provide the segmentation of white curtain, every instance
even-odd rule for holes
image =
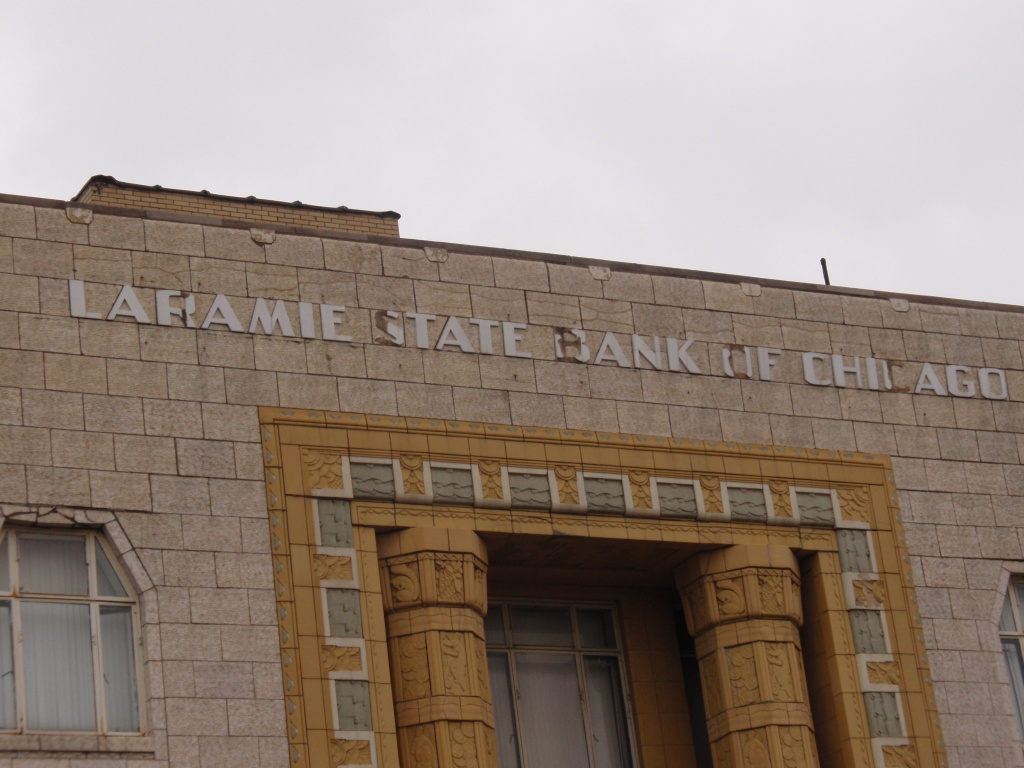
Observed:
[[[527,763],[532,768],[588,768],[589,764],[575,654],[546,653],[515,653],[515,660],[519,686],[523,746]]]
[[[27,728],[34,730],[61,730],[96,731],[96,721],[91,627],[88,605],[23,601],[20,606],[22,624]]]
[[[631,763],[629,755],[623,698],[617,660],[612,657],[587,657],[584,661],[588,701],[594,750],[595,768],[627,768]]]
[[[15,676],[12,635],[11,604],[3,601],[0,605],[0,729],[10,730],[17,727],[17,717],[15,691]]]
[[[21,587],[25,593],[87,595],[89,591],[89,584],[85,537],[52,535],[18,534]]]
[[[500,768],[519,768],[520,764],[512,696],[512,690],[506,653],[488,653],[488,664],[491,692],[496,728],[497,748]]]
[[[136,684],[135,665],[131,607],[100,606],[100,636],[102,652],[105,699],[107,719],[107,729],[112,732],[137,732],[139,728],[138,699]]]

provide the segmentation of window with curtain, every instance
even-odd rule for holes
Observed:
[[[506,602],[489,604],[486,625],[489,668],[500,768],[631,768],[634,764],[625,691],[621,645],[612,607]]]
[[[33,732],[59,731],[66,732],[137,733],[141,731],[138,687],[137,604],[125,579],[119,573],[112,553],[97,533],[85,531],[53,532],[41,529],[5,529],[0,538],[0,731]]]

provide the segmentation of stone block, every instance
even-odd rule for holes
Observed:
[[[453,392],[455,415],[457,419],[469,421],[477,421],[489,423],[510,424],[511,420],[508,392],[500,391],[491,391],[467,387],[454,387]]]
[[[416,416],[429,418],[455,419],[455,413],[453,396],[451,387],[445,386],[409,383],[397,383],[396,392],[399,416]]]
[[[484,356],[479,361],[482,386],[487,389],[498,389],[512,391],[536,392],[536,384],[533,360],[502,357],[492,357]]]
[[[23,425],[23,418],[22,391],[15,388],[5,388],[0,388],[0,424],[13,425]],[[46,425],[38,425],[32,424],[35,426],[48,426]]]
[[[163,554],[165,582],[169,586],[193,587],[197,586],[216,587],[216,577],[214,561],[214,554],[206,552],[184,551],[167,550]],[[180,656],[176,658],[191,658],[187,656]],[[219,658],[219,655],[207,658]],[[166,658],[175,658],[173,655]]]
[[[74,277],[72,250],[71,244],[36,240],[14,239],[13,244],[13,258],[15,271],[21,274],[60,279],[69,279]]]
[[[138,251],[132,251],[133,279],[135,285],[157,289],[171,289],[187,292],[191,290],[191,275],[189,258],[184,255]]]
[[[228,701],[229,725],[229,731],[234,736],[276,736],[283,735],[285,731],[285,716],[284,707],[277,701],[246,700],[232,699]]]
[[[74,269],[74,278],[84,281],[106,283],[117,285],[131,284],[133,280],[133,270],[131,252],[127,250],[77,245],[73,247]]]
[[[277,627],[271,626],[224,626],[221,631],[221,640],[224,660],[233,661],[273,662],[280,663],[280,650]]]
[[[208,330],[197,335],[199,363],[203,365],[223,366],[227,368],[255,368],[254,341],[253,336]]]
[[[565,416],[562,404],[562,398],[556,395],[536,394],[521,392],[512,392],[510,396],[510,406],[512,417],[512,423],[517,425],[565,428]]]
[[[547,292],[549,288],[547,265],[541,261],[531,261],[507,258],[493,258],[492,263],[496,286],[543,292]]]
[[[165,703],[167,711],[167,733],[171,736],[183,735],[196,736],[224,736],[228,735],[227,704],[224,698],[206,699],[182,699],[168,698]]]
[[[189,260],[191,281],[193,291],[211,294],[226,294],[234,296],[247,296],[246,268],[244,263],[222,259],[194,257]]]
[[[205,251],[203,229],[200,225],[146,220],[144,224],[146,243],[146,250],[171,254],[179,254],[189,256],[202,256]]]
[[[426,253],[422,249],[386,246],[381,246],[384,275],[392,277],[403,277],[428,280],[439,280],[438,264],[427,259]]]
[[[198,364],[198,356],[195,331],[187,328],[181,328],[150,326],[140,326],[139,331],[140,354],[143,360],[172,363],[189,364]]]
[[[73,323],[81,322],[80,331],[76,330],[76,335],[80,335],[81,351],[88,356],[138,360],[141,356],[140,333],[137,325],[126,323],[110,323],[94,321],[73,321]],[[108,361],[108,379],[110,369]]]
[[[34,352],[4,349],[0,348],[0,386],[44,388],[45,384],[43,354],[39,352]]]
[[[474,254],[456,253],[449,252],[448,259],[439,264],[439,276],[442,281],[469,285],[494,286],[494,273],[491,257]]]
[[[338,410],[339,406],[336,379],[332,376],[320,376],[304,374],[279,373],[278,377],[279,393],[279,402],[282,407],[318,409],[323,410]]]
[[[613,331],[621,333],[632,333],[634,329],[631,307],[629,303],[625,302],[585,297],[580,297],[579,302],[581,320],[583,328],[592,329],[600,331]]]
[[[192,622],[198,624],[249,624],[249,611],[246,591],[241,589],[207,588],[195,587],[189,589],[189,593]]]
[[[604,400],[589,398],[564,397],[563,400],[566,428],[574,430],[581,430],[611,432],[619,432],[618,415],[615,402],[611,400]]]
[[[39,312],[39,283],[36,277],[28,275],[20,275],[5,273],[0,273],[0,310],[6,310],[16,312]]]
[[[259,263],[266,261],[263,246],[253,241],[250,231],[246,229],[236,229],[224,227],[204,227],[204,234],[205,256],[212,258],[234,261]]]
[[[732,320],[732,315],[728,313],[682,309],[683,321],[687,340],[692,340],[727,343],[732,343],[734,339]]]
[[[582,323],[579,300],[576,296],[562,296],[531,292],[527,292],[526,297],[529,322],[535,325],[546,325],[555,327],[580,328]]]
[[[603,286],[604,281],[598,281],[587,267],[581,267],[549,263],[548,270],[550,289],[551,293],[578,296],[603,297],[604,293]]]
[[[203,697],[211,697],[220,696],[231,699],[250,699],[255,697],[253,664],[245,662],[223,662],[197,661],[193,664],[196,696]]]
[[[224,371],[227,402],[236,404],[275,406],[279,404],[277,375],[273,372],[241,370],[228,368]]]
[[[273,243],[265,245],[266,260],[268,264],[277,264],[314,269],[324,269],[324,249],[320,239],[312,237],[279,234]]]
[[[202,402],[225,402],[226,398],[223,369],[204,366],[186,365],[172,365],[167,366],[168,388],[168,396],[172,399],[197,401]]]
[[[13,260],[13,240],[9,237],[0,237],[0,272],[11,273],[14,271]]]
[[[367,377],[376,379],[411,382],[424,382],[424,371],[421,351],[413,348],[399,347],[371,346],[364,350],[366,361]]]
[[[374,309],[392,310],[402,312],[410,311],[410,308],[415,306],[413,284],[411,280],[389,277],[360,274],[356,276],[358,301],[360,307]]]
[[[375,244],[329,239],[324,239],[323,244],[326,269],[335,271],[376,275],[383,273],[380,246]]]
[[[150,493],[149,476],[143,472],[135,474],[122,471],[113,472],[92,470],[89,475],[93,504],[98,507],[148,511],[153,507]]]
[[[345,378],[338,378],[338,391],[340,410],[385,415],[397,415],[397,395],[394,382]]]
[[[446,316],[455,315],[461,317],[471,317],[473,312],[471,303],[469,290],[467,286],[448,283],[429,282],[418,280],[414,282],[417,312]],[[438,320],[436,332],[440,333],[441,321]],[[464,330],[470,331],[468,324],[464,324]]]
[[[586,397],[590,396],[588,372],[588,366],[575,363],[536,361],[534,366],[536,378],[537,391],[542,393]]]
[[[27,466],[26,477],[29,503],[36,504],[83,506],[89,506],[91,502],[89,472],[80,469],[34,466]]]
[[[265,488],[262,481],[213,479],[210,484],[211,511],[215,515],[236,517],[267,518],[267,505]]]
[[[36,236],[41,240],[55,241],[67,243],[85,244],[89,242],[88,228],[86,224],[72,222],[69,218],[66,210],[43,208],[39,208],[35,210],[36,222]]]
[[[771,425],[768,416],[763,414],[746,414],[734,411],[722,411],[720,415],[722,434],[724,441],[768,445],[772,444]]]
[[[363,345],[311,340],[306,342],[306,359],[308,373],[337,376],[366,377],[366,370],[364,350]]]
[[[303,373],[307,372],[307,364],[305,352],[305,344],[302,340],[277,337],[269,337],[257,336],[254,340],[254,352],[256,368],[263,370],[271,370],[284,372]]]
[[[480,387],[480,369],[478,356],[459,352],[425,352],[422,357],[425,383],[431,384],[462,385],[468,387]]]
[[[205,478],[192,478],[154,475],[150,478],[153,512],[173,513],[187,515],[209,515],[211,511],[209,491],[209,481]]]
[[[139,398],[98,395],[85,395],[83,400],[86,429],[90,431],[113,432],[128,434],[145,434],[142,402]]]
[[[204,403],[202,407],[204,430],[204,438],[215,440],[226,440],[248,442],[259,442],[258,417],[256,408],[249,406]]]
[[[54,430],[51,434],[53,464],[57,466],[85,469],[110,470],[115,469],[113,435],[104,433],[64,430]]]
[[[233,445],[228,442],[177,438],[176,445],[179,469],[181,475],[218,478],[233,478],[235,474],[235,466]]]
[[[248,293],[249,297],[269,299],[299,301],[298,277],[296,268],[291,266],[247,263],[246,270]]]
[[[25,467],[21,465],[0,464],[0,493],[7,503],[27,503],[28,499],[27,483],[25,473]]]
[[[199,403],[146,399],[143,403],[145,433],[151,435],[178,437],[203,437],[201,407]]]
[[[114,439],[116,466],[119,471],[132,472],[150,472],[156,474],[176,474],[177,466],[174,439],[167,437],[159,437],[135,435],[116,435]]]
[[[25,426],[51,427],[66,429],[84,429],[84,421],[82,395],[75,393],[57,392],[27,389],[20,393],[19,408]]]
[[[319,304],[329,304],[337,306],[351,307],[357,305],[357,291],[355,275],[319,269],[309,269],[299,268],[297,272],[301,300]]]
[[[35,210],[30,206],[6,204],[0,204],[0,235],[9,237],[28,238],[36,238]]]
[[[136,250],[144,250],[146,245],[142,219],[96,214],[89,226],[89,241],[91,245]]]
[[[218,551],[215,555],[218,586],[227,588],[268,589],[272,587],[272,565],[268,554],[239,553],[226,551]],[[223,518],[228,521],[234,518]]]
[[[105,393],[107,389],[107,376],[105,360],[100,358],[51,353],[43,355],[47,388],[57,390],[94,393]]]
[[[663,405],[620,401],[617,405],[617,409],[619,428],[624,433],[668,436],[672,434],[669,415],[667,406]]]

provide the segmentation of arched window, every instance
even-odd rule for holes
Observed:
[[[102,537],[95,531],[5,528],[0,539],[0,731],[31,732],[63,732],[140,733],[141,729],[138,684],[138,628],[137,600]]]

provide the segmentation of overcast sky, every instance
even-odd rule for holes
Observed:
[[[819,257],[828,257],[833,284],[1019,304],[1024,297],[1024,2],[1007,1],[678,0],[674,2],[348,2],[31,2],[0,3],[0,192],[67,199],[94,173],[145,184],[400,212],[403,236],[820,283]]]

